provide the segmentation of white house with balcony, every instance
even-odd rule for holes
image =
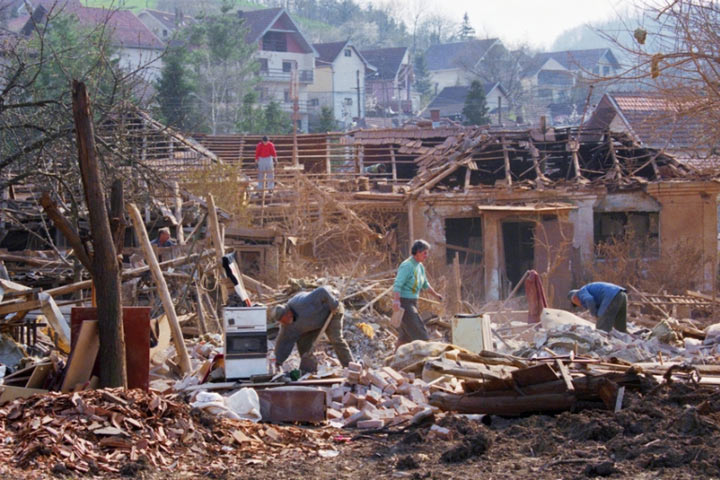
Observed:
[[[322,107],[328,107],[332,109],[336,120],[341,128],[345,129],[350,127],[354,121],[365,118],[365,90],[366,73],[375,72],[376,68],[369,64],[352,43],[348,41],[317,44],[313,45],[319,56],[315,60],[315,81],[308,88],[309,108],[311,115],[318,115]]]
[[[244,19],[247,30],[246,42],[258,44],[256,56],[260,66],[260,75],[261,81],[258,87],[260,95],[260,103],[264,105],[274,100],[280,104],[282,109],[292,114],[295,97],[297,97],[298,111],[298,126],[300,131],[308,132],[308,86],[313,83],[316,51],[283,7],[258,10],[238,12],[239,17]]]

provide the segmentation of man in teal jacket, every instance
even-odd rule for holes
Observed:
[[[411,257],[402,262],[398,269],[393,289],[393,310],[397,311],[401,307],[405,310],[399,330],[397,346],[417,340],[428,340],[429,336],[417,308],[417,301],[422,290],[427,290],[440,301],[444,297],[432,288],[427,279],[423,263],[428,257],[430,246],[425,240],[416,240],[411,247]]]

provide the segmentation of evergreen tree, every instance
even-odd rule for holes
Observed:
[[[465,119],[464,124],[467,125],[485,125],[490,124],[490,120],[488,116],[488,109],[486,103],[486,98],[483,86],[479,81],[474,80],[471,84],[467,97],[466,96],[464,107],[462,112]]]
[[[203,117],[207,119],[210,132],[215,134],[232,131],[236,128],[240,119],[244,96],[257,82],[258,63],[252,58],[257,47],[244,41],[246,28],[242,19],[230,13],[231,4],[224,1],[221,13],[217,15],[208,15],[189,27],[183,34],[188,52],[189,65],[194,77],[195,95],[199,100],[197,107]]]
[[[254,91],[249,91],[243,98],[243,102],[241,110],[241,119],[237,126],[238,130],[243,133],[254,134],[264,133],[266,129],[265,126],[265,117],[263,109],[257,105],[258,94]]]
[[[292,121],[290,115],[281,109],[279,103],[275,101],[271,101],[266,107],[264,112],[265,128],[265,133],[270,134],[288,134],[292,132]]]
[[[419,53],[415,57],[413,70],[415,78],[415,82],[414,86],[416,91],[420,93],[423,99],[423,104],[429,98],[432,92],[432,86],[429,75],[425,58],[423,54]]]
[[[314,126],[313,131],[317,133],[321,133],[328,132],[337,131],[338,127],[337,122],[335,118],[333,109],[324,105],[321,109],[321,112],[316,125]]]
[[[463,21],[461,25],[459,33],[459,37],[462,41],[466,41],[474,37],[475,37],[475,30],[470,24],[469,20],[469,16],[466,11],[463,16]]]
[[[187,60],[186,50],[182,48],[170,48],[164,58],[164,62],[160,77],[156,83],[161,116],[163,120],[167,125],[175,127],[181,130],[196,130],[197,126],[194,119],[198,118],[193,114],[193,86],[185,67]]]

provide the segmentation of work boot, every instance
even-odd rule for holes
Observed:
[[[309,373],[313,373],[317,372],[317,361],[313,354],[307,354],[301,358],[299,369],[304,373],[302,374]]]

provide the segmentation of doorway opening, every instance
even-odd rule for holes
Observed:
[[[515,221],[502,222],[502,233],[505,263],[505,277],[510,285],[510,291],[520,280],[526,271],[532,269],[534,265],[534,231],[535,225],[533,222]],[[524,292],[524,285],[517,291]]]

